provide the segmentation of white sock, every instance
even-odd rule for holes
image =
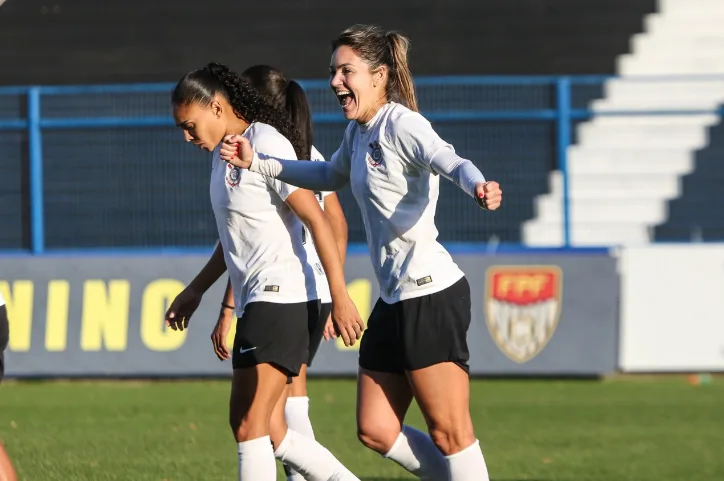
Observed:
[[[489,476],[481,448],[478,439],[472,445],[459,452],[446,457],[449,465],[450,481],[489,481]]]
[[[423,481],[448,481],[448,462],[426,433],[409,426],[403,426],[402,431],[390,450],[382,456],[392,460]]]
[[[306,481],[361,481],[344,466],[329,451],[316,441],[306,437],[288,428],[287,434],[274,453],[276,458],[288,465],[303,476]]]
[[[239,481],[276,481],[276,464],[273,447],[269,436],[254,439],[238,443],[239,473]]]
[[[309,398],[306,396],[296,396],[294,397],[288,397],[285,406],[285,417],[288,428],[309,438],[315,439],[311,422],[309,418]],[[287,481],[305,481],[303,476],[284,463],[284,469],[287,477]]]
[[[285,416],[288,427],[298,433],[310,438],[314,439],[314,433],[311,422],[309,418],[309,409],[310,401],[307,396],[297,396],[293,397],[288,397],[285,406]]]

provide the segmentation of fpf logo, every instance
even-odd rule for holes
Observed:
[[[529,361],[539,354],[551,339],[558,325],[561,311],[562,289],[562,270],[556,266],[496,266],[488,269],[487,274],[485,303],[486,323],[492,337],[498,347],[504,354],[515,362],[522,363]]]

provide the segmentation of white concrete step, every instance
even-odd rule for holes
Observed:
[[[711,97],[697,96],[683,97],[673,96],[665,100],[658,96],[629,96],[621,98],[617,97],[595,99],[590,104],[590,108],[595,111],[609,112],[632,111],[661,111],[700,110],[706,112],[713,112],[719,105],[719,100]],[[699,115],[715,115],[707,113],[696,114]],[[655,115],[649,115],[650,118]]]
[[[649,123],[632,123],[627,125],[625,124],[585,123],[578,125],[579,140],[583,143],[584,139],[591,136],[603,136],[611,138],[618,138],[635,137],[639,139],[646,140],[650,138],[656,139],[662,136],[669,137],[675,137],[687,139],[693,138],[698,139],[706,134],[702,124],[679,124],[667,123],[661,124]]]
[[[663,222],[667,216],[666,204],[658,199],[609,199],[604,197],[597,199],[570,199],[570,218],[572,224],[586,223],[631,224],[657,224]],[[563,216],[562,199],[558,196],[547,194],[537,197],[535,203],[536,218],[544,223],[563,222]]]
[[[644,143],[650,146],[656,146],[662,148],[688,148],[699,149],[705,145],[707,138],[707,130],[702,128],[697,131],[691,132],[662,129],[659,134],[654,130],[632,129],[628,132],[624,130],[598,129],[592,131],[584,129],[579,132],[579,144],[586,147],[604,147],[609,145],[628,146],[638,146]]]
[[[654,147],[644,145],[631,149],[622,148],[614,145],[607,148],[597,149],[587,149],[578,145],[569,148],[568,154],[569,162],[575,162],[579,160],[587,162],[610,162],[618,168],[621,163],[641,163],[652,166],[657,165],[663,162],[678,165],[690,165],[692,161],[692,152],[686,149],[658,149]]]
[[[654,175],[658,174],[683,175],[690,173],[692,169],[691,163],[684,165],[665,162],[661,162],[657,164],[651,164],[627,162],[596,161],[582,162],[578,163],[573,163],[569,165],[569,172],[580,174],[605,174],[615,172],[619,175]]]
[[[702,148],[706,145],[705,141],[706,137],[705,132],[693,134],[687,136],[681,135],[673,137],[668,137],[662,134],[660,137],[644,136],[634,133],[630,135],[592,135],[588,136],[584,135],[579,137],[579,145],[587,149],[601,149],[615,145],[620,148],[632,149],[640,147],[644,147],[664,149],[686,149],[697,150]]]
[[[578,246],[638,245],[648,244],[650,240],[649,230],[646,226],[638,225],[622,225],[618,223],[608,224],[588,224],[580,223],[571,228],[571,241],[573,245]],[[560,246],[564,244],[563,226],[559,223],[552,223],[529,221],[523,224],[521,230],[523,243],[532,246]]]
[[[721,54],[718,50],[709,52],[695,49],[687,51],[677,49],[669,51],[662,48],[642,53],[634,52],[628,54],[638,59],[642,62],[651,63],[682,63],[695,65],[700,62],[705,63],[722,64]]]
[[[627,175],[618,173],[607,173],[605,174],[569,174],[569,198],[576,200],[594,200],[601,201],[607,199],[618,201],[625,200],[654,200],[671,199],[680,195],[680,183],[678,175],[652,174]],[[553,171],[549,177],[550,193],[549,195],[562,202],[563,184],[563,177],[560,171]]]
[[[590,126],[591,129],[612,127],[630,127],[649,126],[653,127],[668,126],[679,126],[686,128],[689,126],[699,128],[716,124],[719,118],[712,113],[711,115],[610,115],[601,115],[593,118],[584,124],[579,124],[579,129],[583,126]],[[632,110],[630,107],[621,110]]]
[[[624,78],[608,81],[604,86],[604,95],[608,98],[619,97],[639,97],[643,96],[652,98],[657,97],[667,100],[674,96],[685,96],[689,98],[720,98],[724,93],[724,75],[720,80],[698,79],[687,80],[646,78],[638,79],[628,79]]]
[[[714,32],[721,32],[721,23],[724,18],[724,13],[717,9],[708,9],[704,14],[700,11],[680,11],[674,16],[660,9],[658,12],[646,15],[643,20],[643,33],[636,35],[644,36],[649,35],[657,37],[673,33],[681,35],[687,35],[695,36],[699,33],[704,32],[708,34]],[[693,25],[697,25],[695,29],[690,28]]]
[[[724,16],[724,4],[719,0],[658,0],[658,10],[667,14],[676,14],[677,16],[689,12],[702,12],[721,11]]]
[[[681,37],[677,35],[665,36],[659,37],[645,37],[639,36],[632,39],[630,51],[633,55],[643,58],[653,58],[665,56],[672,59],[689,58],[692,56],[692,50],[696,52],[696,57],[715,57],[721,54],[724,49],[724,37],[713,37],[709,36],[699,37]]]
[[[634,75],[675,75],[680,74],[705,75],[724,74],[724,58],[708,57],[702,58],[698,58],[694,56],[674,62],[663,54],[662,56],[653,58],[645,58],[635,57],[631,55],[624,55],[617,58],[617,71],[621,76]]]
[[[676,21],[672,19],[660,19],[649,22],[644,22],[645,26],[642,34],[636,34],[635,37],[642,36],[650,36],[653,38],[663,38],[667,37],[674,38],[717,38],[722,35],[721,28],[721,24],[724,20],[718,15],[710,17],[699,18],[688,16]],[[696,25],[695,29],[691,28],[692,23]]]
[[[693,168],[693,157],[685,158],[674,156],[670,158],[663,156],[656,161],[652,161],[645,158],[633,160],[627,157],[613,158],[594,157],[586,158],[587,154],[583,153],[573,159],[569,159],[568,170],[572,175],[591,175],[614,174],[621,176],[636,175],[683,175],[691,172]]]

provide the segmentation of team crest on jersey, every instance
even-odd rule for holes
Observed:
[[[486,323],[492,337],[499,349],[508,357],[517,363],[524,363],[536,357],[545,347],[552,337],[558,325],[561,311],[562,289],[562,270],[556,266],[496,266],[488,269],[487,274],[485,303]]]
[[[374,141],[369,144],[371,151],[367,153],[366,157],[368,164],[372,167],[376,167],[380,166],[383,162],[382,154],[382,150],[380,145],[378,141]]]
[[[241,169],[230,164],[227,164],[228,166],[225,178],[227,185],[231,187],[235,187],[239,185],[241,178]]]

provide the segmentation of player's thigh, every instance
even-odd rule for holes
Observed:
[[[461,450],[473,443],[475,439],[473,426],[469,408],[469,374],[457,364],[452,362],[443,362],[432,366],[408,372],[407,374],[414,396],[426,422],[431,437],[444,454],[452,454]]]
[[[230,422],[233,430],[238,438],[252,438],[269,434],[269,424],[273,410],[290,379],[297,376],[308,355],[307,319],[310,303],[280,304],[259,302],[246,305],[243,316],[238,320],[232,356],[234,372],[230,410]]]
[[[265,436],[270,434],[270,423],[273,411],[287,384],[288,376],[286,372],[277,366],[267,363],[261,363],[249,368],[236,368],[233,372],[230,402],[230,425],[237,441],[240,442]]]
[[[466,279],[462,278],[456,283],[443,291],[417,299],[403,302],[403,307],[406,373],[415,397],[426,421],[431,436],[441,450],[447,454],[474,440],[469,407],[469,386],[467,334],[471,319],[470,289]]]

